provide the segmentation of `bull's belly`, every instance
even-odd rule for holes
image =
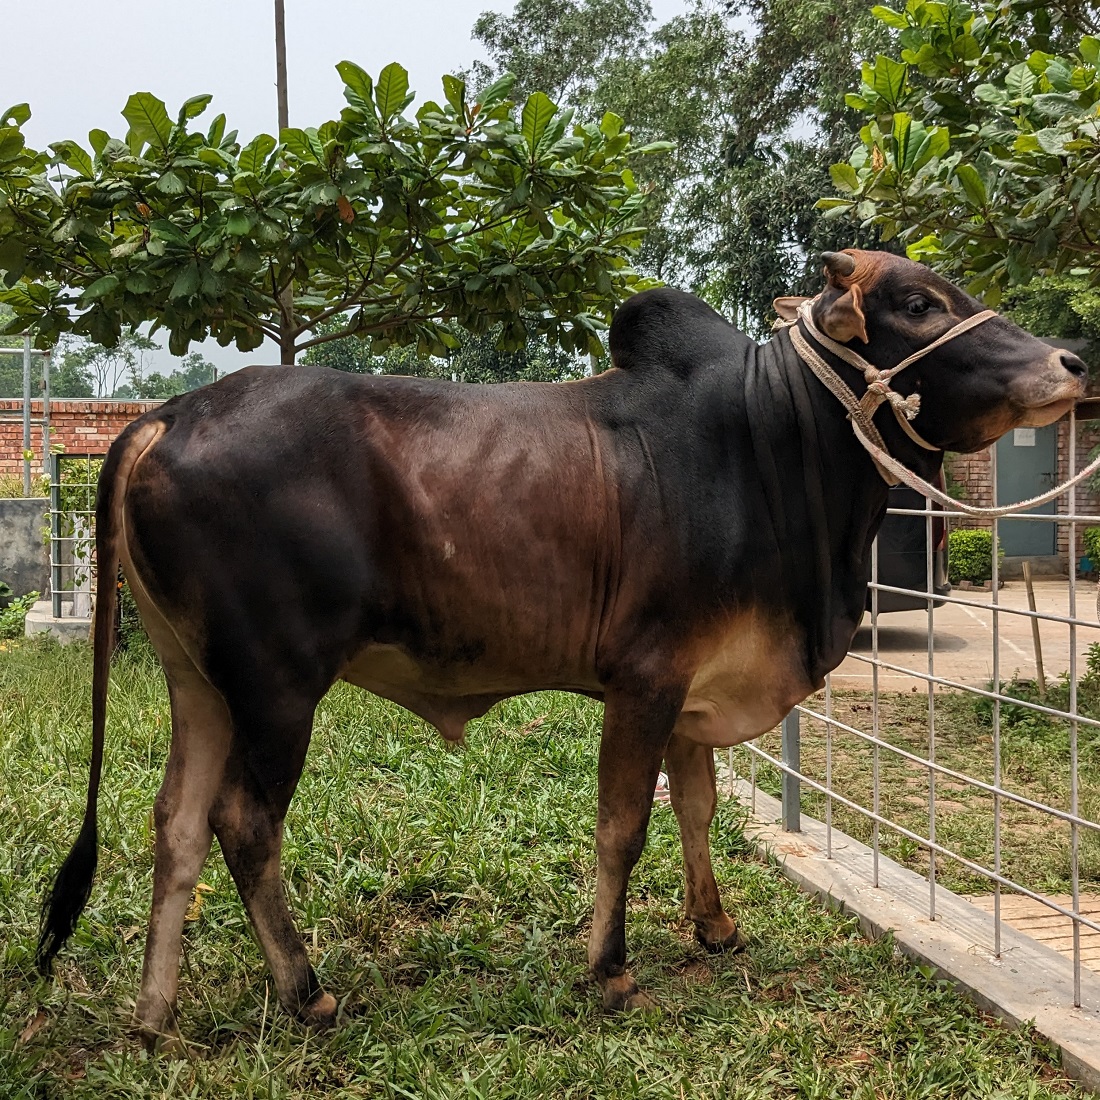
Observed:
[[[585,674],[583,670],[566,668],[550,671],[517,667],[506,662],[459,664],[441,667],[419,661],[397,645],[370,644],[359,651],[342,671],[340,678],[405,707],[436,727],[448,741],[461,741],[467,721],[482,715],[495,703],[505,698],[540,690],[562,690],[598,694],[601,689],[593,674]]]
[[[791,709],[822,685],[811,680],[800,657],[802,638],[796,630],[765,615],[750,612],[736,617],[710,648],[707,658],[696,671],[674,731],[696,742],[713,748],[725,748],[748,741],[774,728]]]

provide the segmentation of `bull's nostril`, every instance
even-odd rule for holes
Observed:
[[[1087,374],[1087,365],[1076,355],[1067,351],[1062,351],[1060,355],[1061,362],[1065,369],[1078,378],[1085,378]]]

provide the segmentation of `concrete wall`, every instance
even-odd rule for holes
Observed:
[[[47,592],[49,576],[48,548],[42,537],[48,500],[42,497],[25,499],[0,499],[0,580],[10,585],[17,597],[30,591]]]

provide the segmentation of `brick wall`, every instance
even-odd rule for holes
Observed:
[[[105,454],[111,443],[131,421],[146,411],[160,405],[160,401],[131,401],[72,399],[58,399],[50,402],[50,442],[53,447],[62,447],[66,453],[83,454]],[[22,474],[23,429],[21,400],[3,398],[0,402],[0,475]],[[42,429],[40,424],[31,424],[31,446],[34,456],[32,469],[36,475],[42,471]],[[42,416],[42,401],[32,401],[31,419],[40,420]]]
[[[968,503],[986,507],[994,505],[989,450],[975,454],[950,456],[946,465],[949,480],[962,488],[962,497]],[[1087,462],[1089,453],[1100,444],[1100,422],[1090,420],[1077,424],[1076,465],[1079,470]],[[1100,525],[1100,493],[1085,483],[1077,485],[1075,511],[1078,516],[1097,516],[1096,525]],[[1057,477],[1060,484],[1069,478],[1069,437],[1068,422],[1061,422],[1058,427],[1057,444]],[[1069,547],[1069,524],[1059,524],[1057,534],[1057,553],[1065,558]],[[970,517],[961,517],[952,521],[954,528],[989,528],[992,522]],[[1066,495],[1056,500],[1056,513],[1062,515],[1069,514]],[[1082,527],[1090,524],[1078,524],[1078,544],[1073,553],[1074,562],[1082,555],[1080,532]]]

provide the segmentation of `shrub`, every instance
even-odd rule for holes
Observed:
[[[22,637],[24,633],[26,615],[38,598],[38,592],[32,592],[23,596],[12,599],[0,612],[0,640],[8,640]],[[11,591],[9,586],[2,584],[0,589],[6,589],[9,596]]]
[[[1100,526],[1085,527],[1082,533],[1082,540],[1086,554],[1090,560],[1094,569],[1100,569]]]
[[[986,530],[970,529],[951,531],[948,541],[948,557],[949,579],[953,584],[964,580],[979,583],[992,579],[992,533]]]

